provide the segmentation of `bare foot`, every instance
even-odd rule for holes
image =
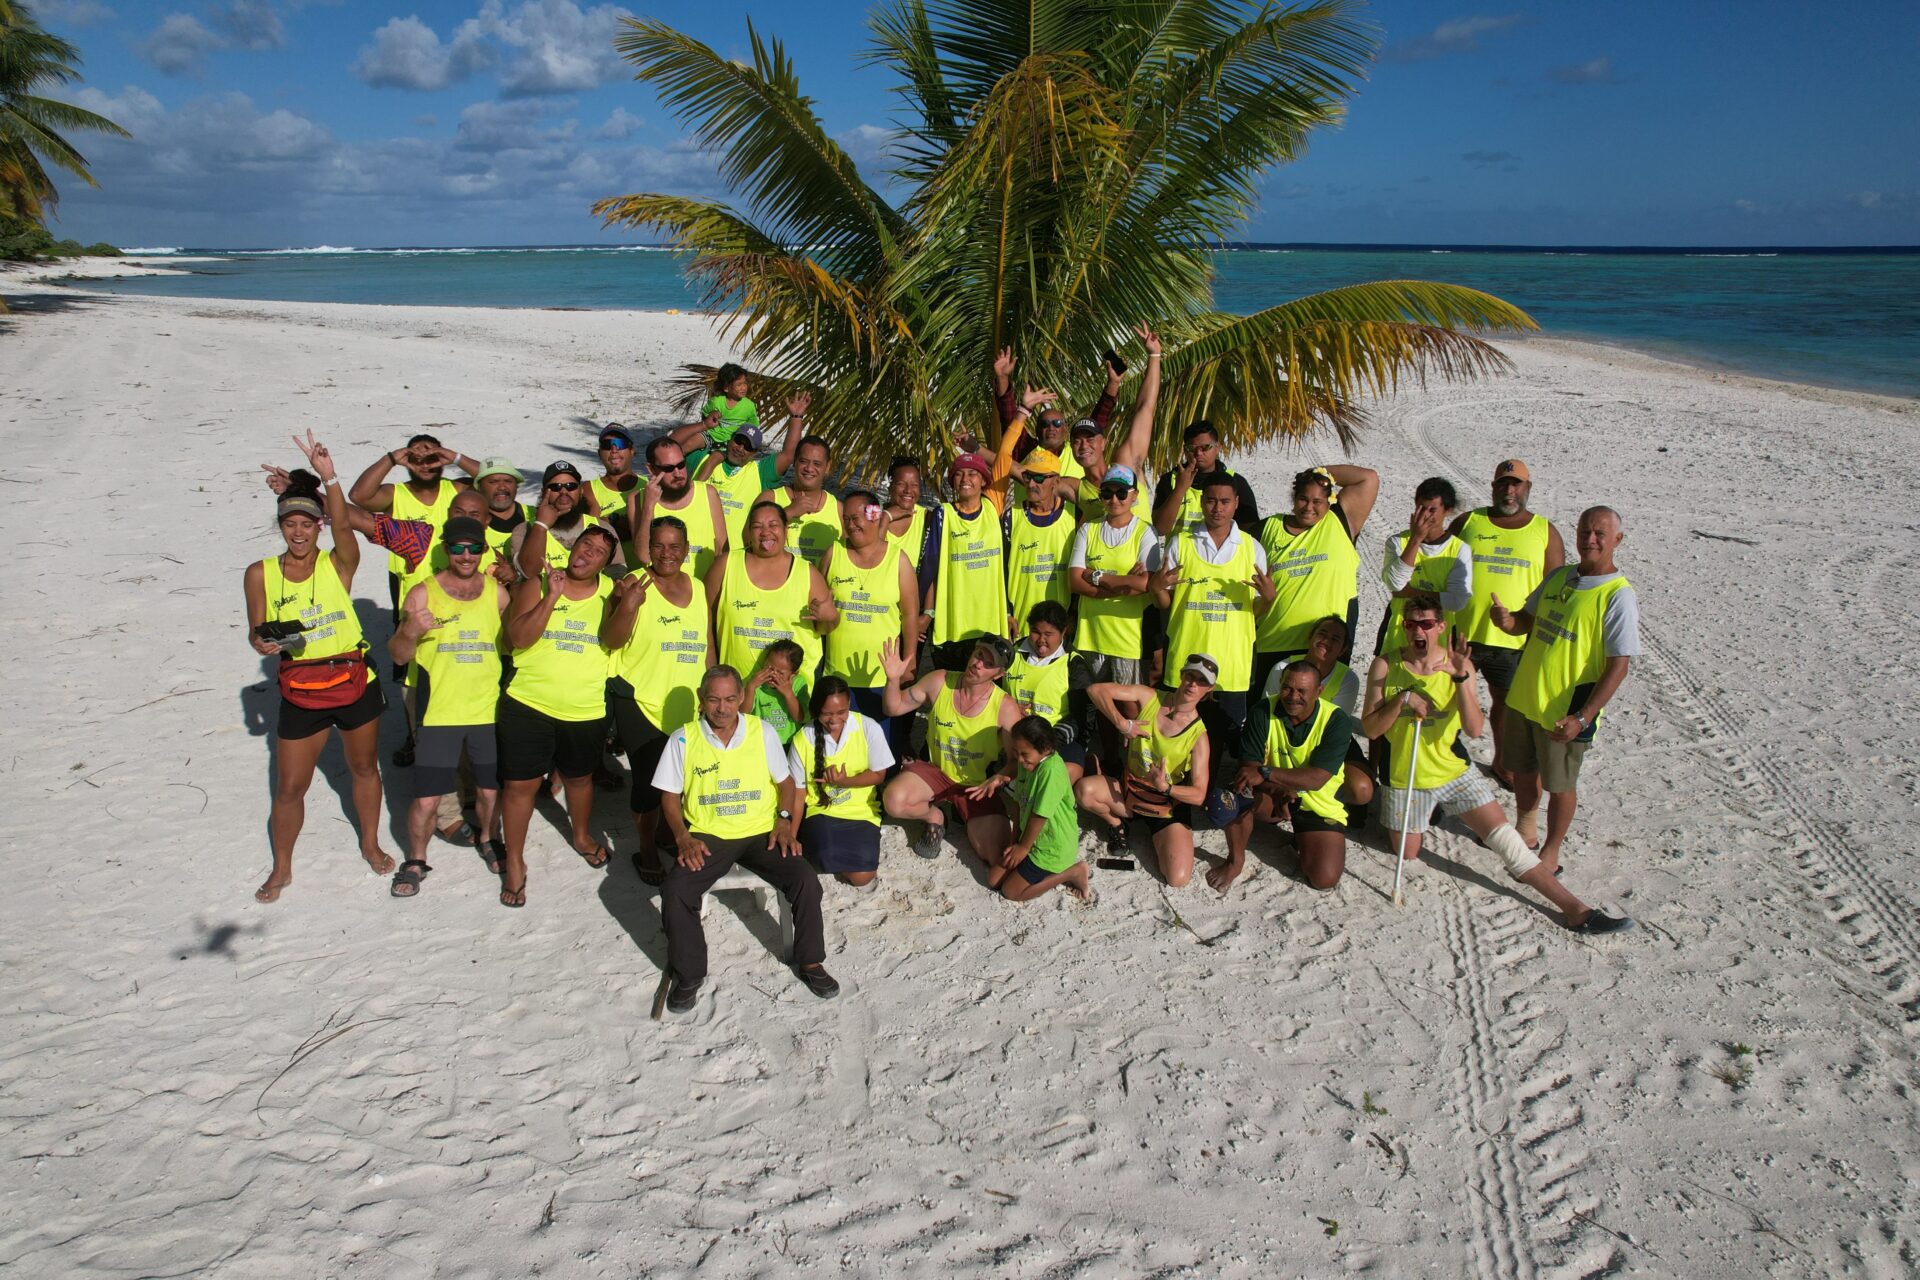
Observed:
[[[256,901],[264,904],[277,902],[283,890],[291,885],[291,875],[284,878],[270,876],[254,894]]]
[[[363,850],[362,857],[376,874],[383,876],[389,875],[395,870],[396,864],[391,856],[376,847],[370,851]]]
[[[1091,906],[1097,901],[1098,896],[1089,883],[1090,876],[1085,863],[1079,863],[1069,874],[1069,878],[1062,883],[1062,887],[1077,904]]]
[[[1217,865],[1208,871],[1206,877],[1208,885],[1218,893],[1224,895],[1241,873],[1245,863],[1238,864],[1228,861]]]

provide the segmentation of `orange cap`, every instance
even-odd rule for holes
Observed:
[[[1528,483],[1532,482],[1530,471],[1524,462],[1518,459],[1509,459],[1498,464],[1494,473],[1494,481],[1512,477]]]

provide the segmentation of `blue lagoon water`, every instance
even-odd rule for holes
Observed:
[[[1920,252],[1519,250],[1417,248],[1245,247],[1217,253],[1216,302],[1225,310],[1246,314],[1300,295],[1372,280],[1411,278],[1462,284],[1491,292],[1528,310],[1548,335],[1615,343],[1674,358],[1778,378],[1906,396],[1920,396]],[[627,247],[251,251],[181,250],[221,258],[178,275],[103,282],[93,287],[137,294],[379,304],[658,310],[698,305],[680,274],[683,259],[672,252]]]

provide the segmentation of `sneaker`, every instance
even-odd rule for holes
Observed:
[[[1577,926],[1569,926],[1572,932],[1585,935],[1600,935],[1632,930],[1636,923],[1630,918],[1622,916],[1613,916],[1597,908],[1592,910],[1586,920]]]
[[[677,1014],[687,1013],[694,1008],[702,981],[686,982],[676,977],[669,992],[666,1007],[668,1011]]]
[[[812,993],[822,999],[832,998],[839,993],[840,985],[820,964],[811,966],[795,966],[794,972]]]
[[[914,841],[912,847],[914,853],[921,858],[931,860],[941,856],[944,827],[944,823],[936,822],[924,823],[922,832]]]
[[[1107,852],[1115,856],[1126,856],[1130,851],[1130,844],[1128,834],[1124,824],[1108,824],[1102,834]]]

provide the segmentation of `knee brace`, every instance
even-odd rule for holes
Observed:
[[[1485,844],[1501,857],[1511,878],[1518,879],[1540,865],[1540,859],[1533,851],[1529,850],[1512,824],[1503,824],[1486,837]]]

